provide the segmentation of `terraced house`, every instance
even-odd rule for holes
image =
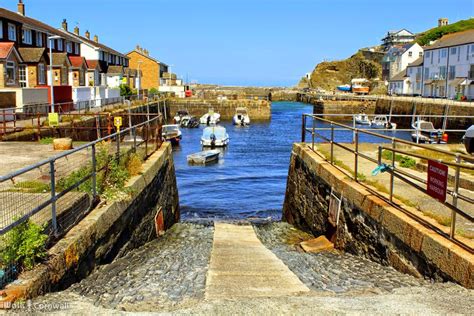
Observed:
[[[455,99],[453,98],[473,100],[474,98],[474,30],[469,30],[445,35],[439,39],[433,44],[425,48],[425,52],[423,66],[423,90],[422,95],[426,97],[433,97]]]

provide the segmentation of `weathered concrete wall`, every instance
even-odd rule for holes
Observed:
[[[275,90],[271,92],[271,101],[285,101],[294,102],[298,101],[298,95],[297,91],[279,90]]]
[[[179,99],[169,101],[168,106],[168,120],[172,119],[176,114],[178,110],[187,110],[192,116],[200,117],[206,113],[212,108],[216,112],[221,115],[221,120],[231,120],[235,113],[236,107],[246,107],[250,117],[251,121],[271,120],[271,102],[264,100],[249,100],[245,99],[239,100],[228,100],[220,102],[212,100],[201,100],[187,99],[183,100]]]
[[[382,264],[391,265],[400,271],[417,276],[423,276],[439,280],[449,280],[457,282],[468,288],[474,288],[474,255],[427,228],[373,194],[364,187],[347,178],[344,174],[321,158],[304,145],[295,144],[292,153],[283,212],[283,219],[292,224],[317,236],[322,235],[335,236],[335,247],[356,254],[365,256]],[[343,196],[339,225],[337,229],[331,228],[328,218],[329,198],[332,187],[338,196]]]
[[[313,114],[344,114],[359,113],[374,114],[376,110],[376,101],[336,101],[328,100],[326,101],[312,101],[313,107]],[[341,116],[327,115],[322,117],[329,120],[340,121],[351,121],[353,117]]]
[[[142,174],[131,178],[127,184],[132,193],[131,199],[100,205],[93,210],[48,251],[49,257],[47,261],[41,264],[31,271],[22,273],[15,284],[9,285],[5,290],[7,297],[6,301],[24,298],[31,298],[50,291],[63,289],[85,277],[98,265],[111,262],[115,258],[124,254],[129,250],[140,246],[156,237],[154,218],[158,209],[162,207],[165,230],[169,228],[180,219],[178,196],[172,153],[170,144],[164,142],[160,149],[156,152],[144,163]]]

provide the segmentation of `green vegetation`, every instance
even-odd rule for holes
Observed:
[[[416,42],[422,46],[427,45],[432,41],[434,41],[447,34],[463,31],[471,29],[474,29],[474,19],[469,19],[467,20],[463,20],[444,26],[434,28],[429,30],[422,33],[417,37]]]
[[[157,94],[159,93],[158,89],[154,88],[151,88],[148,92],[150,94],[154,94],[152,95]]]
[[[20,192],[33,193],[42,193],[49,192],[50,190],[50,185],[46,183],[40,182],[42,181],[32,180],[27,180],[29,181],[24,181],[16,183],[14,186],[14,191]]]
[[[132,91],[130,87],[130,86],[123,84],[121,84],[120,87],[120,96],[128,96],[132,95]]]
[[[35,264],[46,258],[47,254],[46,249],[46,243],[48,236],[43,233],[44,228],[36,224],[29,220],[27,220],[11,230],[2,237],[2,242],[5,247],[0,252],[0,259],[3,267],[7,267],[15,263],[20,270],[29,270],[33,268]]]
[[[416,165],[416,160],[410,157],[397,154],[395,154],[395,161],[399,162],[400,167],[410,168],[414,168]],[[382,153],[382,158],[388,160],[392,160],[393,158],[393,152],[388,150],[383,150]]]
[[[40,144],[45,145],[49,144],[53,144],[53,142],[54,138],[50,137],[44,137],[46,138],[41,138],[39,141]]]

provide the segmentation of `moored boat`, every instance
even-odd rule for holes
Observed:
[[[368,115],[364,113],[360,113],[362,114],[355,115],[355,123],[361,125],[371,125],[371,121],[369,119]]]
[[[229,141],[229,136],[227,133],[225,128],[220,126],[215,126],[211,127],[207,127],[203,130],[203,134],[201,138],[201,144],[202,146],[214,148],[215,147],[224,147],[228,145]]]
[[[208,113],[204,114],[200,119],[200,123],[202,124],[211,125],[216,125],[220,120],[220,115],[219,113],[215,113],[213,109],[210,109]]]
[[[163,125],[162,128],[162,137],[164,141],[168,141],[175,145],[178,145],[182,137],[182,133],[179,129],[179,125],[175,124],[171,124],[173,125]]]
[[[383,129],[396,129],[397,125],[396,123],[390,122],[386,115],[376,115],[372,121],[371,122],[371,126],[372,128]]]
[[[442,130],[436,129],[432,122],[420,119],[416,121],[411,125],[414,131],[411,135],[413,141],[419,143],[446,143]]]
[[[203,151],[196,153],[188,155],[187,158],[188,163],[193,164],[205,164],[218,161],[220,152],[219,150],[206,150],[208,151]]]
[[[174,117],[174,121],[176,124],[180,124],[181,120],[185,117],[189,117],[189,114],[187,110],[178,110],[175,116]]]
[[[191,128],[195,128],[199,126],[200,124],[199,120],[193,116],[186,116],[182,118],[180,124],[181,127]]]
[[[234,116],[233,117],[233,124],[236,125],[245,126],[250,124],[250,119],[246,108],[244,107],[238,107],[237,109],[236,107],[236,112]]]

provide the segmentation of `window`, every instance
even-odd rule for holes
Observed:
[[[408,56],[411,57],[412,57],[413,53],[414,52],[410,51],[409,52]]]
[[[57,48],[59,51],[63,51],[63,41],[61,39],[57,40],[58,43]]]
[[[439,71],[440,74],[439,79],[445,79],[446,77],[446,66],[440,66]]]
[[[8,26],[8,39],[12,41],[16,41],[16,26],[13,24],[9,23]]]
[[[28,29],[23,29],[22,32],[22,42],[25,44],[32,44],[32,31]]]
[[[39,47],[43,47],[43,33],[39,32],[37,32],[36,35],[36,46]]]
[[[453,80],[454,79],[456,74],[456,70],[455,66],[450,66],[449,69],[449,80]]]
[[[79,55],[80,51],[79,48],[79,43],[74,43],[74,53]]]
[[[430,59],[431,64],[433,64],[433,60],[434,52],[432,52],[431,55],[431,61]]]
[[[39,64],[38,65],[38,83],[41,84],[46,84],[45,65],[41,63]]]
[[[24,65],[20,65],[19,68],[19,79],[20,87],[24,88],[27,87],[27,75],[26,66]]]
[[[14,62],[10,62],[10,61],[6,63],[6,77],[7,85],[11,85],[15,84],[16,76],[16,65]]]
[[[423,52],[419,52],[419,57],[422,57],[423,56]]]
[[[452,47],[450,51],[451,55],[453,55],[457,53],[457,47]]]
[[[441,56],[442,58],[446,58],[447,56],[447,49],[442,49],[441,52]]]
[[[48,48],[51,46],[52,49],[55,49],[55,40],[53,39],[48,39]]]
[[[429,68],[426,67],[424,70],[424,80],[430,79],[429,78]]]
[[[432,52],[428,51],[425,53],[425,56],[426,58],[430,58],[430,53]]]
[[[0,38],[3,38],[3,21],[0,20]]]
[[[73,49],[72,42],[68,42],[70,41],[66,42],[66,49],[68,53],[73,53]]]
[[[466,54],[466,60],[469,60],[470,47],[469,44],[466,48],[467,53]]]
[[[459,47],[457,51],[458,55],[457,56],[457,60],[459,63],[460,59],[461,51],[461,47]]]

